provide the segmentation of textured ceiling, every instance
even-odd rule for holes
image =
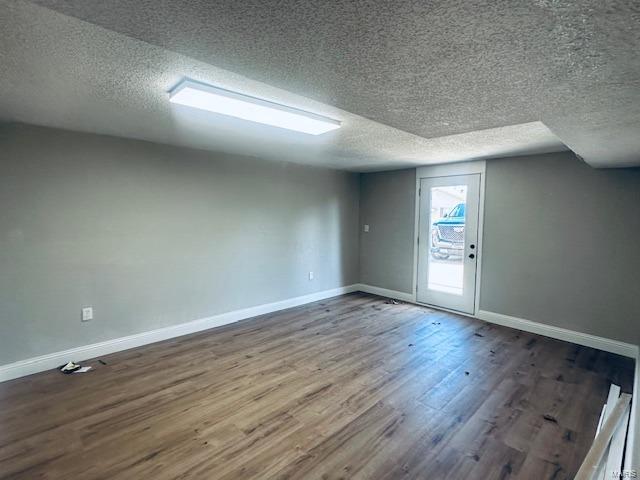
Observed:
[[[599,166],[640,164],[640,2],[636,0],[439,0],[343,0],[328,2],[321,0],[238,1],[172,0],[36,0],[39,4],[266,83],[427,138],[443,136],[540,120],[589,163]]]
[[[152,141],[360,171],[385,169],[470,159],[562,150],[567,148],[539,121],[431,139],[426,139],[208,64],[27,2],[0,0],[0,15],[2,30],[0,38],[0,76],[3,87],[0,91],[0,121],[20,122],[148,140]],[[179,107],[169,103],[166,92],[184,76],[318,113],[343,121],[343,128],[317,137],[300,134]]]

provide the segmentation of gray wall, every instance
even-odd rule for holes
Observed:
[[[360,279],[361,283],[403,292],[412,292],[414,234],[415,188],[416,169],[409,169],[387,172],[365,174],[361,175],[360,228]],[[363,224],[367,224],[371,227],[368,233],[363,232]]]
[[[223,155],[108,137],[23,126],[3,126],[0,133],[0,365],[25,358],[210,316],[215,314],[351,284],[358,282],[358,224],[359,176],[355,174]],[[94,305],[95,319],[88,323],[80,323],[80,307]],[[315,271],[315,280],[308,281],[308,271]]]
[[[184,322],[240,308],[266,303],[359,282],[408,293],[412,293],[415,169],[359,175],[93,135],[17,125],[0,128],[0,365],[24,358]],[[634,343],[640,342],[640,257],[636,246],[640,233],[640,169],[594,170],[567,153],[488,161],[481,309],[488,310]],[[79,321],[80,306],[94,305],[96,318],[87,324]],[[361,231],[364,223],[371,225],[369,234]],[[314,282],[307,279],[310,270],[315,272]]]
[[[481,309],[501,313],[632,343],[640,342],[640,175],[640,169],[597,170],[590,167],[568,152],[510,159],[500,159],[487,161]]]
[[[491,160],[487,161],[481,309],[514,316],[632,343],[640,343],[640,251],[637,246],[640,236],[640,169],[595,170],[568,153],[563,153]],[[371,234],[361,233],[361,253],[360,260],[361,282],[409,293],[412,287],[415,171],[404,170],[361,175],[361,224],[371,222]]]

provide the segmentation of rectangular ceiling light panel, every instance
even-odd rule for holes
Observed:
[[[317,135],[340,128],[341,122],[312,113],[260,99],[188,80],[184,80],[169,93],[170,102],[190,107],[213,112],[263,124],[310,134]]]

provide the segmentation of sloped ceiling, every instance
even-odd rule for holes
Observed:
[[[95,131],[154,140],[163,135],[166,141],[212,149],[212,126],[229,136],[228,126],[181,118],[171,134],[162,125],[161,117],[147,117],[147,132],[125,124],[126,117],[143,121],[145,112],[160,115],[165,107],[143,100],[135,112],[124,109],[140,96],[149,99],[148,88],[166,88],[181,75],[280,100],[343,120],[346,126],[333,135],[314,141],[275,137],[261,143],[261,149],[281,155],[285,148],[299,156],[301,150],[341,168],[370,169],[563,149],[565,144],[594,166],[640,166],[640,4],[636,1],[515,0],[510,2],[469,0],[423,1],[336,1],[282,0],[276,1],[36,0],[44,9],[24,2],[3,0],[7,25],[3,29],[6,57],[16,56],[18,46],[31,46],[22,62],[13,59],[11,75],[30,74],[39,61],[48,66],[37,72],[54,86],[68,80],[88,98],[79,110],[90,108],[89,96],[104,104],[103,115],[124,117],[119,131],[108,131],[94,118]],[[6,120],[30,121],[39,113],[34,105],[30,117],[14,102]],[[65,111],[66,128],[76,128],[75,123],[88,124],[80,112]],[[84,78],[85,88],[55,68],[60,65]],[[264,132],[259,131],[251,140],[258,142]],[[33,89],[44,87],[32,77]],[[127,81],[133,93],[121,88]],[[61,105],[50,105],[52,113]],[[57,41],[47,48],[52,36]]]

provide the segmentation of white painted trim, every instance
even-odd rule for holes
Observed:
[[[412,303],[416,303],[412,294],[364,284],[356,284],[229,312],[181,324],[57,352],[0,366],[0,382],[55,368],[71,359],[78,361],[97,357],[164,340],[221,326],[256,316],[274,312],[357,291],[369,293]],[[640,372],[640,352],[638,346],[557,327],[542,324],[506,315],[480,310],[475,318],[489,322],[615,353],[634,358],[636,362],[633,396],[626,450],[625,469],[640,468],[640,452],[635,452],[638,409],[635,399],[639,398]]]
[[[616,428],[612,437],[607,458],[602,460],[606,463],[603,471],[604,479],[616,479],[616,472],[620,472],[623,468],[623,459],[624,447],[626,439],[627,431],[630,415],[630,406],[627,406],[620,424]]]
[[[486,175],[486,160],[479,160],[477,161],[433,165],[420,167],[416,168],[415,206],[414,225],[414,250],[413,273],[413,283],[412,287],[413,297],[413,302],[417,302],[418,258],[419,216],[420,200],[419,191],[422,178],[475,174],[480,174],[480,193],[478,217],[478,236],[477,243],[476,280],[474,306],[474,316],[480,311],[480,299],[482,271],[484,232],[485,195]]]
[[[623,342],[554,326],[540,323],[511,316],[498,313],[480,310],[476,316],[476,318],[492,323],[569,342],[576,344],[590,347],[632,358],[637,358],[638,346]]]
[[[476,318],[492,323],[557,339],[610,352],[635,359],[635,372],[627,440],[625,451],[625,461],[624,470],[628,471],[635,470],[640,470],[640,449],[638,445],[637,434],[640,427],[638,423],[640,396],[640,347],[636,345],[549,325],[502,314],[487,311],[479,310]]]
[[[13,363],[0,366],[0,382],[55,368],[71,360],[80,361],[105,355],[153,343],[172,338],[218,327],[249,318],[294,307],[360,290],[358,285],[350,285],[270,303],[224,313],[176,325],[87,345],[19,361]]]
[[[478,227],[477,255],[476,272],[476,288],[475,297],[474,314],[477,314],[480,310],[481,279],[482,279],[483,250],[484,240],[484,224],[485,202],[486,178],[486,162],[482,161],[482,170],[480,173],[480,191]]]
[[[397,291],[375,286],[366,284],[357,284],[357,290],[359,291],[385,297],[399,300],[419,306],[435,309],[441,311],[450,313],[475,319],[478,319],[474,315],[446,308],[440,306],[423,303],[416,300],[415,295],[409,294],[411,293]]]
[[[486,171],[486,160],[477,160],[475,161],[461,162],[444,164],[430,165],[419,167],[417,167],[416,172],[418,178],[438,177],[459,175],[480,174],[484,174]]]
[[[414,296],[408,293],[391,290],[364,284],[356,285],[358,291],[369,293],[413,303],[418,305],[445,311],[486,321],[492,323],[553,338],[618,354],[635,359],[635,373],[627,442],[625,449],[625,470],[640,469],[640,448],[635,448],[636,440],[636,433],[638,429],[638,407],[640,396],[640,347],[631,344],[558,327],[543,324],[507,315],[481,310],[474,316],[436,306],[417,303]]]
[[[414,295],[410,293],[402,292],[383,288],[366,284],[357,284],[356,286],[358,291],[399,300],[412,303],[415,303]]]
[[[417,289],[419,252],[419,242],[418,244],[419,235],[420,199],[421,179],[419,175],[420,168],[416,168],[415,185],[415,195],[414,218],[414,239],[412,283],[412,290],[413,302],[417,303]]]
[[[476,315],[468,313],[447,308],[437,305],[426,303],[416,301],[415,304],[421,306],[445,312],[450,313],[461,316],[477,319]]]
[[[396,299],[414,304],[480,320],[552,338],[609,352],[636,359],[636,381],[633,388],[638,388],[640,370],[638,365],[639,351],[639,346],[615,340],[532,321],[503,314],[483,310],[479,310],[475,316],[453,310],[444,308],[434,305],[419,303],[410,293],[397,291],[366,284],[357,284],[353,286],[358,291]],[[637,394],[636,389],[633,396]]]
[[[633,470],[640,471],[640,446],[636,447],[638,430],[640,427],[638,420],[639,411],[638,407],[640,391],[640,347],[636,347],[636,354],[634,384],[632,396],[631,412],[629,422],[627,441],[625,449],[625,457],[624,470],[629,471]]]

